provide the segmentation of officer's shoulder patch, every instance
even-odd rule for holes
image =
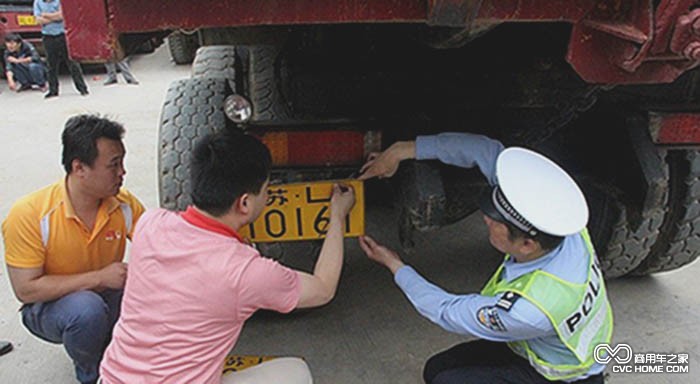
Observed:
[[[507,291],[500,297],[496,305],[498,307],[506,311],[510,311],[513,305],[521,296],[516,293],[511,291]]]
[[[482,325],[491,330],[495,331],[506,332],[507,330],[499,316],[498,312],[498,308],[495,306],[485,306],[478,310],[477,315],[478,322]]]

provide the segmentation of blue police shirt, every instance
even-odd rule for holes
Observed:
[[[61,6],[60,4],[60,0],[44,1],[46,0],[34,0],[34,8],[33,12],[35,17],[39,17],[44,13],[53,13],[59,11]],[[65,33],[64,21],[55,21],[42,25],[42,35],[56,36]]]
[[[394,277],[395,281],[419,313],[447,331],[501,342],[528,340],[533,351],[544,360],[556,364],[578,364],[576,357],[559,339],[549,319],[535,305],[523,298],[517,299],[508,311],[496,306],[500,296],[485,296],[477,294],[460,295],[449,293],[429,282],[408,265],[398,270]],[[437,159],[444,163],[467,168],[477,166],[493,186],[496,182],[495,167],[497,156],[504,148],[500,142],[480,135],[457,133],[445,133],[434,136],[419,136],[416,141],[416,158],[420,160]],[[502,278],[510,281],[525,274],[540,269],[573,283],[585,283],[588,273],[587,245],[579,234],[566,236],[558,247],[540,258],[527,262],[517,263],[512,258],[505,262]],[[569,381],[579,380],[602,372],[606,367],[596,362],[587,374]],[[486,307],[488,315],[498,321],[480,321],[479,312]]]

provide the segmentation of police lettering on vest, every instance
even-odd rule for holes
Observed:
[[[575,332],[578,326],[585,323],[585,321],[591,313],[594,301],[598,296],[600,292],[602,275],[596,258],[595,262],[591,263],[591,279],[589,282],[587,291],[580,309],[565,319],[566,326],[563,330],[566,335],[569,336]]]

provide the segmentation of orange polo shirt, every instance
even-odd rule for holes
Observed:
[[[134,226],[145,209],[137,198],[125,189],[121,189],[118,195],[103,200],[98,210],[95,224],[92,230],[88,229],[76,215],[66,191],[65,179],[23,197],[14,204],[2,225],[2,230],[5,246],[5,261],[10,266],[20,268],[34,268],[43,267],[46,274],[59,275],[82,273],[100,269],[114,262],[122,261],[126,244],[126,238],[130,239]]]

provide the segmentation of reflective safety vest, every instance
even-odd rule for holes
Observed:
[[[513,292],[528,300],[546,315],[563,344],[576,356],[579,364],[553,364],[542,359],[532,350],[527,340],[508,342],[509,347],[517,354],[529,360],[530,364],[542,375],[549,380],[567,380],[586,374],[594,363],[594,349],[599,343],[610,343],[613,329],[613,318],[603,279],[588,232],[585,228],[580,234],[586,243],[589,263],[587,282],[580,284],[569,282],[547,272],[538,270],[525,274],[510,282],[501,279],[502,264],[480,293],[486,296],[495,296],[501,293]],[[510,256],[506,255],[504,259],[508,260]]]

